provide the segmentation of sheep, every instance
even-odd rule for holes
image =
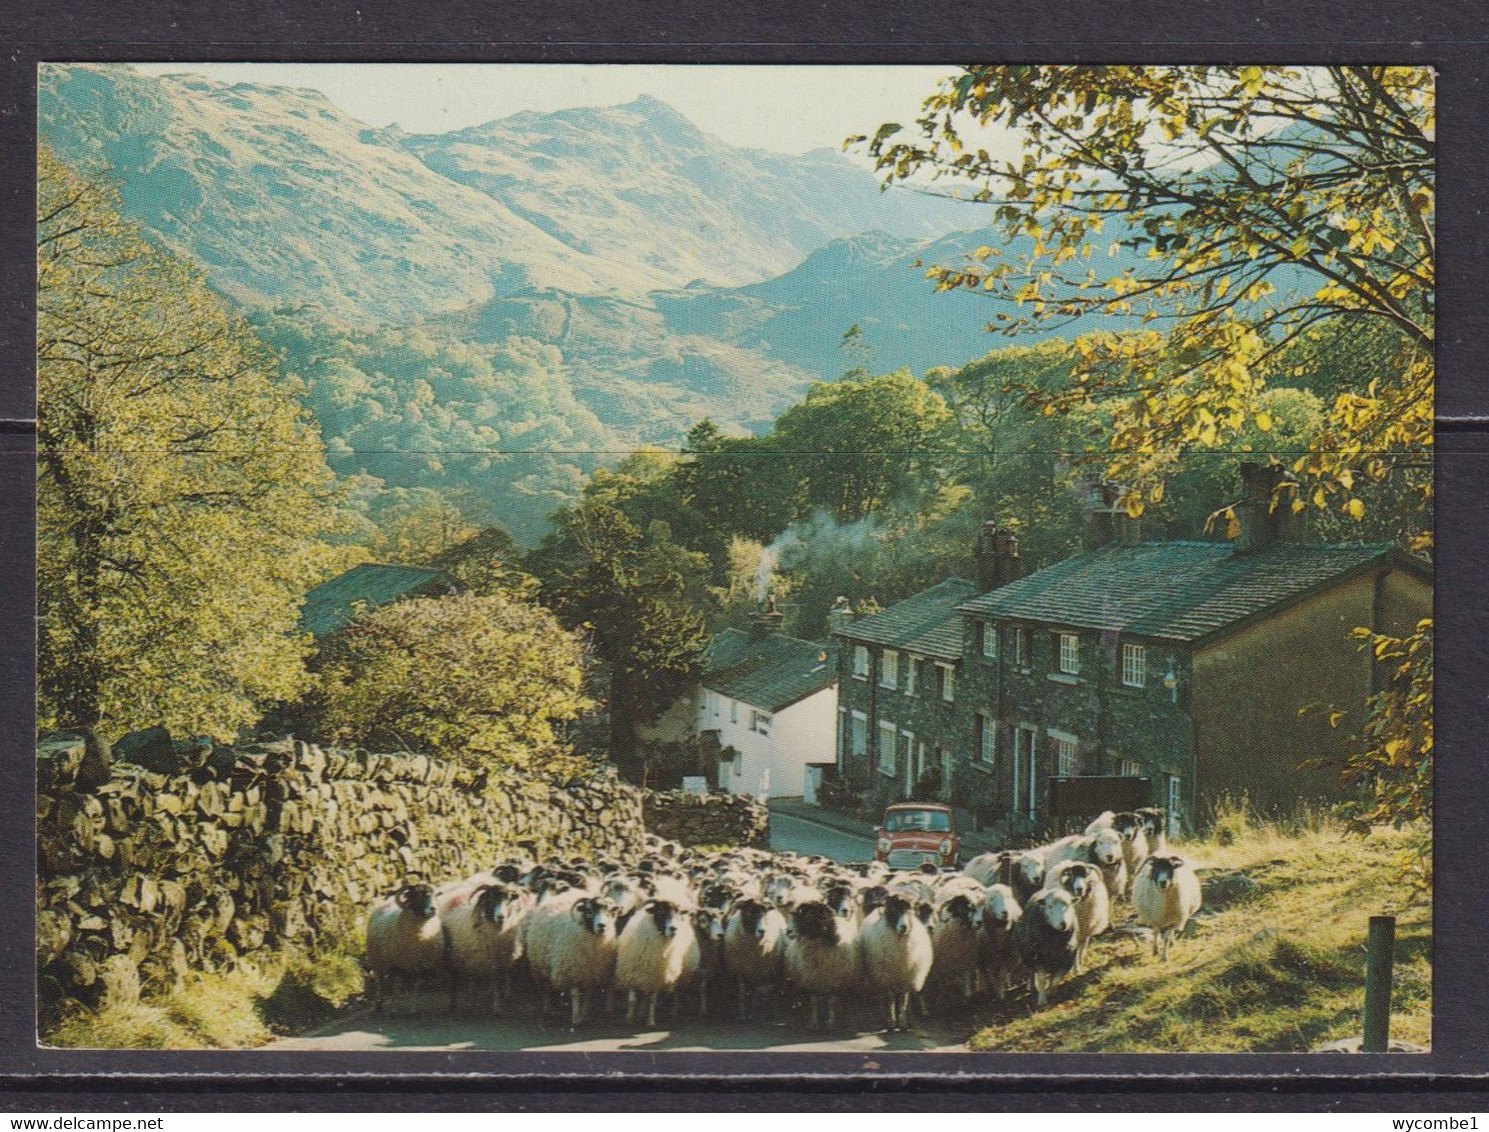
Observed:
[[[974,858],[964,867],[963,872],[968,876],[986,886],[998,883],[1011,885],[1019,856],[1018,852],[1005,850],[985,853]]]
[[[709,989],[714,977],[722,972],[724,943],[727,924],[727,913],[721,909],[703,908],[696,911],[694,918],[694,928],[699,947],[699,962],[695,978],[697,984],[700,1016],[705,1018],[709,1013]]]
[[[492,1013],[501,1011],[503,988],[510,995],[512,969],[522,954],[522,924],[531,905],[531,897],[517,886],[493,883],[476,887],[463,899],[455,902],[440,916],[447,942],[449,967],[451,972],[449,1010],[454,1013],[462,984],[473,986],[489,982]]]
[[[1042,888],[1051,846],[1039,846],[1022,852],[1016,859],[1011,885],[1018,900],[1023,904]]]
[[[1039,1007],[1047,1006],[1049,990],[1074,969],[1079,943],[1079,923],[1073,899],[1069,893],[1059,889],[1046,889],[1037,893],[1026,903],[1013,931],[1014,938],[1021,960],[1031,970]]]
[[[627,925],[619,940],[614,975],[616,989],[628,992],[627,1021],[634,1020],[639,995],[648,998],[647,1025],[657,1025],[657,1003],[663,991],[671,991],[696,974],[700,960],[700,946],[693,926],[691,910],[666,899],[657,898],[647,901]]]
[[[1083,861],[1098,865],[1110,899],[1114,899],[1126,886],[1126,872],[1122,837],[1115,830],[1107,828],[1090,835],[1075,835],[1061,839],[1051,846],[1046,860],[1043,887],[1050,887],[1052,874],[1058,866],[1068,861]]]
[[[1175,854],[1153,854],[1140,867],[1133,885],[1132,899],[1138,922],[1153,932],[1153,953],[1166,961],[1173,938],[1183,932],[1189,919],[1198,911],[1202,903],[1201,885],[1192,867],[1181,857]]]
[[[425,883],[411,883],[377,902],[369,913],[364,936],[364,962],[372,982],[374,1011],[382,1010],[388,986],[396,980],[403,985],[436,977],[444,970],[447,945],[432,886]]]
[[[787,980],[796,988],[809,996],[811,1005],[810,1026],[818,1027],[821,1003],[825,1000],[827,1007],[827,1027],[835,1024],[838,997],[842,991],[855,988],[860,972],[859,932],[853,921],[837,915],[831,907],[819,899],[794,906],[790,911],[783,954],[783,967]]]
[[[1022,909],[1009,884],[995,884],[988,887],[980,921],[978,964],[984,981],[998,997],[1003,998],[1014,981],[1025,974],[1013,936],[1015,927],[1022,915]]]
[[[553,992],[570,995],[571,1025],[577,1028],[585,1018],[586,993],[606,987],[612,979],[617,957],[616,906],[600,897],[576,894],[569,899],[554,899],[535,908],[528,916],[529,929],[524,938],[530,947],[529,966],[545,980]]]
[[[1113,827],[1123,839],[1122,847],[1126,872],[1126,882],[1122,895],[1125,896],[1129,893],[1138,868],[1150,853],[1149,843],[1144,822],[1140,815],[1130,812],[1114,815]]]
[[[746,1016],[750,998],[764,985],[774,985],[780,975],[786,920],[779,910],[756,898],[747,898],[736,903],[730,911],[726,923],[723,957],[724,970],[736,981],[740,1017]]]
[[[934,908],[927,902],[914,902],[896,893],[891,893],[882,908],[875,911],[865,922],[860,941],[865,972],[870,983],[888,996],[889,1030],[901,1029],[908,1021],[911,995],[919,996],[935,960],[930,928]]]
[[[1072,895],[1078,923],[1078,945],[1074,968],[1075,974],[1081,972],[1090,940],[1108,929],[1110,921],[1110,898],[1099,867],[1086,862],[1068,861],[1054,867],[1049,887],[1062,889]]]
[[[1113,828],[1113,823],[1116,816],[1114,811],[1106,810],[1090,822],[1083,832],[1088,836],[1093,835],[1100,830]]]
[[[1163,807],[1143,807],[1134,812],[1142,820],[1152,853],[1159,853],[1167,850],[1167,837],[1168,817],[1167,810]]]
[[[934,962],[932,972],[938,984],[946,987],[960,982],[963,999],[970,999],[980,987],[980,975],[978,957],[983,907],[987,891],[969,878],[961,878],[978,889],[975,894],[963,888],[954,889],[935,908],[932,937]]]

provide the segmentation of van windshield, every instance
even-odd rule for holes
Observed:
[[[885,830],[890,833],[907,831],[950,832],[950,815],[944,811],[920,810],[889,811],[885,819]]]

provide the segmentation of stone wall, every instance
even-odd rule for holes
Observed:
[[[294,946],[309,949],[356,937],[371,901],[411,878],[440,882],[469,874],[528,842],[536,853],[637,855],[644,845],[640,794],[607,771],[561,788],[511,774],[480,775],[428,757],[327,749],[288,739],[227,750],[178,749],[179,768],[149,757],[156,770],[112,759],[77,735],[48,736],[38,746],[38,964],[44,1017],[68,998],[94,1003],[106,993],[124,997],[175,985],[188,970],[223,970],[262,950]]]
[[[752,796],[740,794],[718,794],[700,795],[684,791],[650,791],[644,797],[644,823],[649,832],[685,845],[717,845],[769,847],[769,812],[766,806]]]

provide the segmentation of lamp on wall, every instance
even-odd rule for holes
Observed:
[[[1162,679],[1165,687],[1169,690],[1171,697],[1171,702],[1177,704],[1177,695],[1178,679],[1174,671],[1174,666],[1173,657],[1169,656],[1167,669]]]

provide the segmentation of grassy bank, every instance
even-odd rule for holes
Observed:
[[[1212,832],[1202,840],[1177,847],[1201,869],[1206,908],[1175,945],[1166,965],[1150,956],[1147,941],[1120,929],[1131,913],[1123,905],[1114,932],[1091,947],[1090,969],[1059,987],[1043,1011],[1021,1001],[994,1009],[971,1037],[971,1048],[990,1051],[1247,1052],[1307,1051],[1332,1040],[1361,1034],[1366,924],[1371,914],[1390,913],[1398,917],[1392,1037],[1426,1046],[1430,1042],[1431,912],[1429,899],[1396,879],[1396,860],[1410,835],[1382,830],[1365,839],[1349,836],[1331,819],[1314,817],[1283,824],[1259,821],[1238,807],[1221,813]]]
[[[281,1035],[301,1032],[327,1019],[363,988],[360,965],[350,952],[334,951],[313,958],[297,953],[282,955],[261,966],[245,962],[232,972],[189,974],[178,990],[133,1001],[106,1001],[95,1009],[74,1008],[41,1037],[44,1045],[77,1048],[161,1049],[252,1048]]]

